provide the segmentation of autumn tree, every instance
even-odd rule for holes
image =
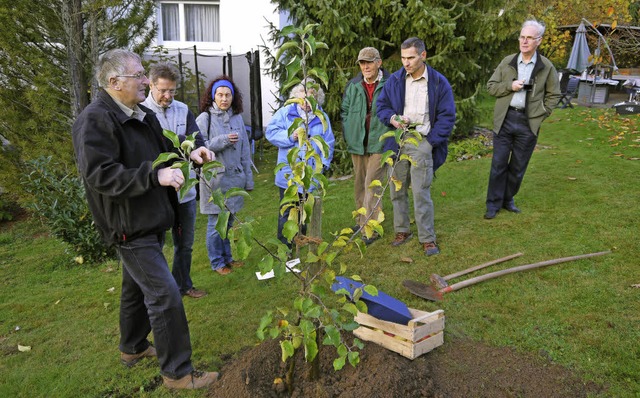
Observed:
[[[529,14],[544,22],[548,26],[545,41],[541,44],[540,49],[548,58],[558,66],[566,65],[573,42],[573,31],[562,27],[566,26],[577,25],[584,19],[591,22],[596,27],[606,24],[609,28],[603,33],[612,39],[607,39],[614,53],[617,61],[619,54],[621,59],[633,59],[638,52],[636,35],[633,29],[629,29],[628,25],[638,23],[638,10],[640,6],[640,2],[636,0],[609,0],[605,2],[598,0],[543,0],[530,3],[528,10]],[[597,35],[588,35],[589,42],[592,52],[597,46]],[[616,27],[621,32],[615,33]],[[637,62],[637,57],[635,61],[629,61],[630,63]]]

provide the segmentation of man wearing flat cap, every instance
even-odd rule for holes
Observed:
[[[341,112],[343,125],[343,133],[349,153],[351,153],[354,170],[354,186],[356,210],[362,208],[366,209],[366,214],[360,214],[356,220],[359,228],[365,225],[367,219],[377,219],[381,209],[381,187],[368,188],[373,180],[382,181],[386,173],[385,167],[381,165],[381,154],[383,150],[383,143],[378,139],[391,128],[381,122],[376,114],[376,100],[390,73],[381,68],[382,61],[378,50],[372,47],[365,47],[359,53],[357,60],[360,70],[357,76],[348,82],[342,102]],[[374,232],[372,236],[362,238],[367,245],[379,238],[378,234]]]

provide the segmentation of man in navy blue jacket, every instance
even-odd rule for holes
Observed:
[[[437,71],[426,64],[426,49],[423,41],[414,37],[404,41],[401,46],[401,56],[403,67],[391,75],[385,84],[377,101],[378,117],[382,122],[397,129],[405,128],[412,124],[417,124],[416,129],[423,138],[418,145],[407,144],[399,148],[393,139],[387,139],[386,147],[397,152],[398,162],[390,179],[400,181],[401,186],[398,190],[391,183],[391,196],[394,212],[394,223],[395,239],[391,245],[398,246],[408,241],[411,237],[407,188],[411,184],[413,193],[415,222],[417,226],[419,241],[426,255],[431,256],[439,253],[434,227],[434,211],[430,193],[430,188],[435,170],[446,161],[448,149],[448,139],[454,127],[456,112],[452,89],[447,79]],[[413,164],[406,160],[400,160],[402,155],[407,155],[413,160]]]

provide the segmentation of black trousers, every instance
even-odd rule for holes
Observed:
[[[537,136],[530,129],[526,113],[509,109],[499,133],[493,135],[493,155],[487,193],[486,206],[487,210],[498,210],[504,206],[514,202],[514,196],[518,193],[530,159],[537,142]]]
[[[120,307],[120,351],[134,355],[143,351],[149,346],[147,336],[152,330],[162,375],[177,379],[189,374],[193,369],[191,362],[191,346],[189,330],[180,292],[162,252],[163,235],[149,235],[130,241],[117,247],[122,263],[122,289]]]

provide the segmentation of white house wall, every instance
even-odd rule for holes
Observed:
[[[233,55],[234,68],[246,69],[245,52],[259,50],[261,59],[261,69],[266,70],[261,46],[265,45],[272,46],[268,41],[269,33],[268,26],[270,22],[281,28],[281,20],[287,20],[279,15],[274,4],[267,0],[220,0],[220,43],[206,43],[180,42],[164,43],[156,37],[153,47],[162,44],[165,48],[170,50],[169,55],[175,56],[179,48],[183,58],[193,70],[193,45],[196,45],[198,54],[207,55],[225,56],[229,51]],[[271,118],[272,110],[277,107],[276,96],[279,87],[270,77],[263,73],[261,77],[262,107],[263,124],[265,127]],[[222,73],[222,58],[208,58],[198,57],[198,70],[205,74],[207,81]],[[249,95],[248,87],[250,82],[241,82],[234,76],[235,81],[248,101]],[[161,24],[160,10],[158,6],[157,19]],[[248,102],[244,108],[249,109]],[[153,52],[149,52],[147,56],[151,56]]]

